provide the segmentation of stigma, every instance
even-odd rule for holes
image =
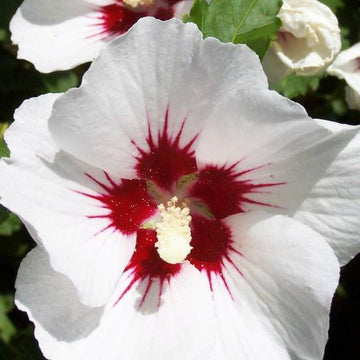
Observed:
[[[135,8],[139,6],[149,6],[154,4],[154,0],[123,0],[123,4],[124,3],[129,6]]]
[[[175,264],[183,262],[192,249],[190,245],[191,239],[190,221],[191,222],[190,210],[184,202],[181,206],[177,206],[178,198],[175,196],[168,202],[166,208],[163,203],[158,206],[160,214],[161,220],[154,226],[157,234],[157,242],[154,244],[161,259],[170,264]]]

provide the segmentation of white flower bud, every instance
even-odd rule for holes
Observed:
[[[347,102],[350,109],[359,110],[360,112],[360,43],[358,43],[346,50],[341,52],[327,71],[329,74],[345,80],[348,85],[345,90],[345,98]]]
[[[360,94],[352,88],[348,86],[345,89],[345,99],[350,109],[360,111]]]
[[[278,33],[278,38],[271,46],[263,61],[264,70],[271,81],[275,81],[293,72],[299,75],[306,76],[310,76],[318,73],[322,71],[330,64],[341,48],[340,30],[338,24],[337,18],[327,6],[316,0],[284,0],[283,5],[278,15],[282,22],[282,25]]]

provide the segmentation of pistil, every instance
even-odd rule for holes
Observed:
[[[189,209],[184,202],[181,206],[177,206],[178,198],[175,196],[168,202],[166,208],[163,203],[158,206],[161,219],[155,226],[158,241],[155,244],[158,253],[161,258],[168,263],[175,264],[183,262],[193,247],[190,245],[191,239],[191,233],[190,224],[191,218]]]

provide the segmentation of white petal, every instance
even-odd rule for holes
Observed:
[[[339,76],[340,78],[344,78],[340,76],[345,72],[353,71],[353,69],[349,66],[351,62],[359,57],[360,57],[360,43],[358,43],[339,53],[335,60],[334,61],[329,67],[326,71],[332,75],[337,76]]]
[[[329,74],[345,80],[348,85],[345,89],[345,98],[348,104],[350,109],[359,110],[360,108],[360,43],[357,43],[348,49],[340,53],[335,60],[327,70]]]
[[[258,191],[249,194],[249,198],[269,205],[275,211],[283,210],[289,215],[303,200],[305,195],[321,175],[324,169],[337,153],[336,149],[329,149],[324,145],[322,151],[310,158],[306,155],[316,151],[322,142],[331,137],[331,133],[308,117],[303,108],[274,92],[266,90],[254,92],[239,92],[222,103],[206,125],[200,136],[196,156],[199,168],[206,168],[209,164],[218,167],[234,165],[234,173],[240,173],[239,180],[248,180],[255,184],[269,184]],[[243,210],[249,210],[254,208],[250,203]],[[271,184],[280,184],[275,187]]]
[[[360,171],[357,159],[359,151],[357,128],[347,127],[334,133],[309,118],[301,107],[271,92],[259,91],[255,93],[238,93],[236,103],[231,98],[220,107],[201,134],[196,155],[199,167],[205,169],[207,165],[228,166],[235,164],[234,173],[247,172],[240,176],[238,180],[248,180],[255,185],[265,185],[258,190],[245,194],[251,201],[243,204],[242,208],[246,211],[258,209],[265,206],[267,210],[296,217],[322,234],[335,250],[343,264],[360,251],[358,235],[360,230],[360,223],[358,219],[360,192]],[[221,117],[222,122],[216,121]]]
[[[158,308],[158,283],[154,282],[143,306],[138,308],[141,290],[135,286],[114,306],[117,297],[105,308],[88,308],[80,304],[76,296],[76,292],[66,277],[53,271],[43,251],[37,249],[28,255],[21,266],[17,282],[16,304],[19,308],[26,311],[35,325],[36,337],[45,356],[54,360],[76,360],[84,358],[91,360],[105,359],[110,360],[179,360],[183,359],[194,360],[205,358],[212,351],[215,338],[215,333],[210,290],[206,281],[195,268],[185,263],[181,271],[163,291],[162,301]],[[119,291],[127,282],[125,278],[119,287]]]
[[[114,0],[88,0],[86,1],[90,4],[92,4],[100,6],[104,6],[109,5],[114,3]]]
[[[345,99],[350,109],[360,111],[360,93],[356,90],[353,88],[349,86],[346,86],[345,89]]]
[[[238,359],[261,360],[321,359],[327,338],[331,300],[338,282],[339,268],[337,260],[331,249],[319,234],[298,222],[283,216],[270,217],[265,214],[254,213],[230,216],[226,221],[231,230],[236,249],[242,254],[230,254],[231,262],[225,262],[224,277],[229,289],[224,286],[223,280],[214,281],[214,300],[222,351],[221,359],[232,360],[235,354]]]
[[[22,262],[18,272],[16,283],[16,292],[15,299],[17,307],[27,312],[32,321],[40,323],[42,327],[60,341],[73,341],[81,338],[92,332],[99,324],[104,308],[91,308],[84,305],[79,301],[77,291],[73,284],[67,277],[54,271],[51,267],[47,252],[39,246],[28,254]],[[66,307],[67,302],[70,302],[72,306]]]
[[[340,134],[347,132],[352,132],[357,135],[338,153],[309,194],[295,215],[296,218],[321,233],[333,249],[338,257],[341,265],[345,264],[353,258],[356,254],[360,252],[360,223],[359,219],[360,207],[360,166],[359,162],[360,146],[360,139],[359,128],[323,120],[321,120],[320,124],[335,133]]]
[[[246,91],[239,91],[235,94],[227,97],[218,107],[204,127],[200,136],[196,154],[198,165],[202,167],[209,163],[218,165],[231,164],[241,161],[240,165],[244,170],[289,157],[310,146],[331,133],[317,124],[309,117],[302,106],[283,97],[273,91],[265,90],[259,90],[254,92],[250,89]]]
[[[354,89],[358,93],[360,93],[360,72],[359,68],[360,48],[360,43],[357,43],[347,50],[343,51],[339,54],[331,65],[327,70],[328,73],[341,79],[345,79],[348,85]]]
[[[49,72],[57,70],[66,70],[85,62],[91,61],[96,57],[103,42],[100,36],[95,36],[102,31],[98,26],[100,13],[96,5],[83,0],[78,1],[64,0],[53,3],[45,0],[25,0],[12,19],[10,25],[10,29],[12,33],[12,41],[19,46],[18,58],[25,59],[31,61],[40,72]],[[106,1],[95,1],[96,4],[101,5]]]
[[[280,59],[277,55],[276,50],[276,46],[270,46],[265,55],[262,62],[263,67],[264,71],[268,78],[270,83],[276,82],[277,81],[288,75],[292,73],[292,69],[288,66],[282,61]]]
[[[92,174],[105,183],[106,179],[103,172],[80,162],[58,150],[52,141],[47,129],[47,119],[50,114],[52,105],[58,95],[50,94],[26,101],[16,112],[15,121],[4,136],[11,150],[11,159],[2,159],[0,163],[0,189],[1,203],[20,216],[27,224],[31,225],[31,232],[37,240],[41,239],[42,244],[50,254],[52,265],[59,271],[68,275],[78,288],[83,302],[87,304],[96,305],[103,304],[111,294],[134,249],[135,241],[134,235],[128,236],[109,228],[109,220],[105,218],[89,218],[89,216],[103,215],[108,213],[98,201],[81,193],[96,194],[102,191],[100,186],[87,177],[86,173]]]
[[[321,119],[314,119],[316,122],[328,130],[335,134],[338,133],[339,133],[345,130],[349,130],[354,129],[354,126],[346,124],[338,123],[338,122]]]
[[[143,18],[125,35],[106,45],[98,58],[84,77],[84,81],[80,89],[72,89],[56,102],[50,124],[52,135],[61,148],[81,159],[112,173],[131,178],[134,174],[135,157],[138,153],[135,144],[147,150],[148,120],[155,135],[164,128],[165,114],[169,108],[168,130],[170,136],[175,137],[179,132],[185,120],[185,124],[180,141],[180,145],[186,145],[199,132],[204,121],[221,100],[238,88],[242,88],[250,84],[254,89],[266,87],[266,78],[262,72],[258,58],[247,47],[221,43],[212,37],[202,42],[202,35],[194,24],[183,24],[177,19],[163,22],[150,18]],[[137,49],[142,50],[139,58]]]
[[[14,118],[20,121],[13,122],[9,129],[5,132],[4,138],[11,153],[11,157],[22,159],[26,162],[33,162],[39,153],[44,158],[50,161],[54,158],[57,148],[49,135],[47,127],[47,120],[50,116],[53,104],[57,98],[61,97],[61,93],[53,94],[49,93],[32,99],[25,100],[21,106],[15,110]],[[44,140],[40,143],[39,138]],[[18,132],[22,136],[17,136]]]

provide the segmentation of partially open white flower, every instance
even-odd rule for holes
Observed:
[[[16,112],[16,119],[5,135],[12,157],[0,161],[0,201],[24,220],[39,245],[25,259],[18,273],[16,304],[28,313],[36,328],[36,336],[46,357],[52,360],[220,360],[260,360],[321,359],[327,338],[329,308],[338,282],[339,263],[333,251],[344,264],[359,251],[360,166],[356,157],[360,144],[357,128],[333,128],[330,122],[319,123],[308,117],[302,107],[270,90],[258,58],[247,46],[221,43],[213,38],[204,39],[194,24],[185,24],[173,19],[165,23],[146,17],[140,20],[128,33],[106,45],[85,76],[81,86],[62,95],[50,94],[26,101]]]
[[[346,86],[345,89],[345,99],[350,109],[360,111],[360,93],[356,90],[355,89],[348,86]]]
[[[58,0],[54,1],[44,0],[25,0],[11,20],[10,29],[12,34],[11,39],[19,47],[18,58],[27,60],[33,63],[37,70],[46,73],[58,70],[66,70],[83,63],[91,61],[97,56],[100,49],[103,44],[116,36],[123,34],[141,18],[147,16],[151,16],[164,20],[174,17],[180,18],[189,11],[193,0]]]
[[[341,48],[340,30],[338,24],[337,18],[328,7],[319,1],[315,0],[285,0],[278,15],[282,22],[282,25],[279,31],[277,40],[273,42],[263,61],[264,70],[271,81],[275,81],[293,72],[299,75],[308,76],[324,71],[334,58]]]
[[[345,98],[350,108],[356,110],[360,110],[360,43],[357,43],[348,49],[343,51],[338,55],[333,63],[329,67],[327,71],[329,74],[345,80],[348,85],[345,90]]]

